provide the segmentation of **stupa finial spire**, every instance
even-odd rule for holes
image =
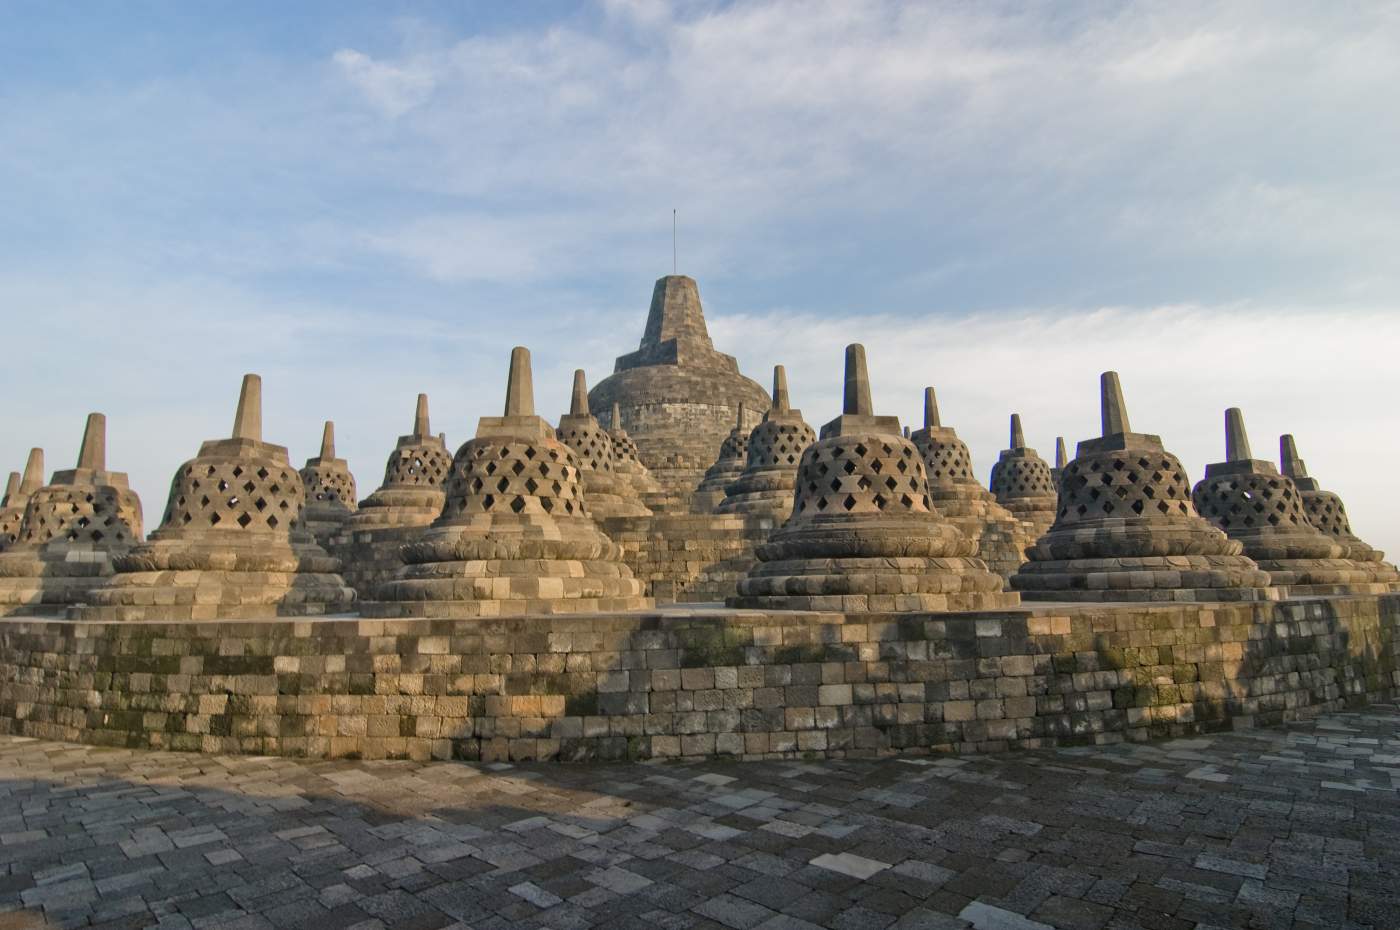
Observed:
[[[1229,462],[1246,461],[1251,459],[1252,455],[1244,423],[1242,411],[1237,407],[1230,407],[1225,412],[1226,453],[1225,461]]]
[[[20,487],[21,494],[31,494],[44,485],[44,452],[42,448],[34,447],[29,452]]]
[[[104,472],[106,457],[106,418],[102,413],[93,412],[88,415],[78,458],[77,468]]]
[[[581,415],[585,416],[590,414],[586,381],[585,371],[581,368],[574,371],[570,409],[569,414],[577,416]]]
[[[1010,419],[1010,449],[1019,449],[1026,448],[1026,444],[1020,415],[1016,413],[1012,413]]]
[[[774,365],[771,413],[785,413],[791,410],[786,373],[783,365]]]
[[[934,387],[927,386],[924,393],[924,412],[923,425],[925,429],[941,427],[941,419],[936,395]]]
[[[746,408],[744,402],[740,401],[738,405],[736,416],[736,429],[742,429],[744,423]]]
[[[11,499],[16,496],[19,491],[20,483],[20,473],[16,471],[11,471],[8,476],[6,487],[3,499],[0,499],[0,504],[8,504]]]
[[[1056,437],[1055,468],[1062,469],[1069,463],[1065,441],[1063,437]]]
[[[334,423],[330,420],[325,420],[323,428],[323,433],[320,452],[320,458],[324,461],[328,461],[335,458],[335,442]]]
[[[1101,404],[1102,436],[1130,433],[1128,414],[1118,373],[1114,371],[1101,373]]]
[[[622,429],[620,403],[614,402],[611,407],[611,430],[618,430]]]
[[[864,346],[860,344],[851,344],[846,347],[845,356],[843,413],[848,415],[873,416],[873,408]]]
[[[1280,438],[1280,454],[1282,473],[1291,478],[1303,478],[1308,477],[1305,463],[1299,456],[1294,438],[1291,434],[1282,434]]]
[[[424,393],[418,393],[416,402],[414,422],[412,435],[420,437],[428,437],[432,435],[430,425],[428,395]]]
[[[527,417],[535,415],[531,359],[528,348],[521,346],[512,348],[504,413],[506,417],[522,416]]]
[[[234,439],[262,440],[262,423],[261,378],[258,374],[248,373],[243,376],[232,435]]]

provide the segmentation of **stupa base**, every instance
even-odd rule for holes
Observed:
[[[63,616],[71,605],[87,603],[93,590],[103,584],[113,571],[110,555],[105,552],[77,550],[43,553],[10,551],[0,557],[0,616],[24,615]]]
[[[335,573],[215,570],[123,572],[114,582],[94,590],[87,605],[70,609],[69,618],[90,621],[204,621],[309,616],[346,612],[353,608],[356,593]]]
[[[633,596],[586,598],[516,598],[461,600],[377,601],[367,601],[360,604],[361,617],[384,619],[413,618],[432,618],[455,619],[521,617],[529,615],[557,615],[592,614],[640,611],[655,608],[653,598],[637,595]]]
[[[1174,555],[1028,562],[1011,580],[1011,584],[1026,600],[1043,601],[1233,602],[1279,600],[1280,592],[1272,583],[1269,575],[1248,559],[1235,555]]]
[[[738,608],[865,612],[933,612],[987,610],[1016,606],[1021,600],[1016,593],[1003,591],[1003,578],[988,571],[982,561],[972,558],[884,557],[779,560],[760,563],[738,584],[738,595],[727,600],[728,606]]]

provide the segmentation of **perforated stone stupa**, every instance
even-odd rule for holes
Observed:
[[[141,503],[129,486],[126,474],[106,470],[106,420],[100,412],[88,415],[76,468],[55,472],[49,483],[35,490],[28,498],[20,531],[13,545],[0,556],[0,613],[63,613],[68,606],[86,601],[91,590],[113,571],[112,556],[123,553],[143,537]]]
[[[15,472],[10,473],[5,496],[0,503],[0,553],[15,542],[19,535],[27,503],[33,492],[43,485],[44,475],[44,454],[42,448],[30,449],[22,478]]]
[[[656,281],[646,325],[638,350],[617,359],[614,373],[593,387],[589,398],[592,409],[607,412],[615,402],[622,416],[605,424],[612,429],[624,424],[637,445],[641,460],[668,493],[667,509],[688,509],[692,493],[735,420],[739,403],[744,403],[754,426],[770,400],[760,385],[741,374],[733,356],[716,351],[708,333],[696,281],[686,276],[670,275]]]
[[[1035,540],[1029,526],[999,504],[993,495],[979,483],[973,470],[970,452],[953,428],[942,426],[934,387],[925,389],[924,427],[912,433],[910,437],[922,455],[931,498],[937,511],[976,544],[976,554],[994,571],[1008,579],[1025,559],[1025,549]]]
[[[931,501],[922,456],[915,444],[902,436],[897,417],[873,415],[863,346],[853,345],[846,348],[844,414],[822,427],[821,438],[802,453],[792,517],[756,550],[759,562],[738,585],[738,597],[730,599],[730,606],[765,609],[834,610],[858,612],[981,610],[1019,604],[1018,595],[1002,591],[1004,581],[975,556],[975,544],[938,513]]]
[[[1245,601],[1278,599],[1267,573],[1241,552],[1243,547],[1201,517],[1192,501],[1188,476],[1177,458],[1165,450],[1159,436],[1131,432],[1118,375],[1108,371],[1101,376],[1102,437],[1079,442],[1076,457],[1065,466],[1060,482],[1059,507],[1053,527],[1028,550],[1029,560],[1010,581],[1027,599],[1067,601]]]
[[[535,414],[529,352],[518,346],[512,353],[504,416],[481,418],[476,437],[463,445],[454,457],[442,515],[420,538],[404,546],[405,566],[393,580],[381,585],[376,600],[363,602],[361,611],[369,616],[481,617],[624,610],[652,606],[641,585],[620,559],[620,550],[588,515],[579,462],[573,451],[557,439],[553,427]]]
[[[383,484],[361,502],[330,541],[330,552],[342,560],[344,579],[364,598],[372,598],[379,584],[391,578],[402,567],[401,548],[441,515],[445,497],[444,486],[450,470],[452,458],[446,446],[445,437],[431,432],[427,394],[418,394],[411,433],[399,437],[386,462]]]
[[[1192,494],[1197,511],[1244,546],[1244,552],[1269,574],[1273,585],[1285,589],[1289,596],[1358,593],[1385,593],[1390,584],[1376,581],[1373,567],[1349,559],[1347,545],[1337,537],[1320,531],[1309,522],[1301,494],[1291,478],[1280,473],[1271,461],[1253,459],[1240,408],[1229,408],[1225,413],[1226,461],[1210,464]]]
[[[1372,581],[1389,583],[1394,587],[1400,579],[1395,566],[1383,561],[1385,553],[1375,549],[1356,536],[1352,529],[1344,504],[1337,494],[1321,488],[1317,480],[1309,475],[1305,464],[1299,455],[1293,435],[1285,434],[1280,437],[1280,455],[1283,474],[1292,480],[1302,498],[1305,512],[1310,523],[1319,530],[1335,538],[1345,546],[1346,557],[1365,566],[1373,575]]]
[[[635,495],[650,507],[653,500],[660,504],[665,502],[665,491],[640,460],[636,444],[621,424],[620,405],[613,403],[610,415],[611,428],[607,431],[613,443],[614,470],[630,484]]]
[[[379,488],[358,505],[357,511],[348,524],[348,529],[357,530],[380,526],[421,526],[429,524],[441,514],[445,496],[444,485],[449,473],[452,459],[442,436],[436,436],[431,433],[427,394],[419,394],[416,403],[413,428],[410,434],[400,436],[386,463],[384,478]]]
[[[307,460],[300,472],[306,491],[307,500],[303,518],[306,526],[320,544],[325,545],[357,509],[357,498],[355,481],[346,461],[336,457],[335,448],[334,423],[328,420],[324,423],[320,454]]]
[[[1009,448],[1002,451],[991,472],[989,486],[997,501],[1020,519],[1030,524],[1036,538],[1049,529],[1055,518],[1057,501],[1056,487],[1050,468],[1038,455],[1035,449],[1027,447],[1019,414],[1011,414]]]
[[[203,442],[196,457],[181,465],[174,477],[162,523],[147,541],[114,558],[116,574],[90,594],[89,606],[76,608],[76,617],[87,620],[204,620],[258,618],[330,613],[349,609],[355,597],[338,573],[340,563],[319,547],[301,522],[306,493],[300,475],[290,462],[286,448],[262,440],[261,379],[252,374],[244,376],[231,438]]]
[[[597,519],[619,516],[638,516],[652,513],[642,502],[633,485],[615,471],[613,442],[610,435],[590,412],[584,371],[578,368],[574,374],[570,411],[560,419],[556,433],[559,440],[574,451],[582,471],[582,481],[590,515]]]
[[[728,486],[738,479],[744,469],[747,458],[748,440],[751,429],[745,426],[745,407],[741,402],[734,428],[721,444],[716,460],[706,472],[692,499],[692,509],[698,513],[712,513],[724,499]]]
[[[716,508],[716,513],[736,514],[759,520],[770,526],[781,525],[792,512],[799,464],[804,450],[816,440],[816,432],[803,420],[801,411],[790,406],[785,368],[780,364],[774,368],[772,401],[765,418],[751,431],[748,441],[745,466],[739,477],[727,487],[726,496]]]

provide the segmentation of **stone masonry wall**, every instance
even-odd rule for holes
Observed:
[[[708,610],[508,621],[322,619],[290,621],[107,624],[15,619],[0,621],[0,732],[111,745],[325,757],[428,757],[497,760],[873,754],[895,750],[997,751],[1012,747],[1143,739],[1241,724],[1271,723],[1395,695],[1400,595],[1208,607],[1048,606],[986,613],[872,618]]]

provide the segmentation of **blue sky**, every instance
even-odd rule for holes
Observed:
[[[1393,412],[1400,262],[1400,5],[1249,3],[900,4],[871,1],[670,4],[620,0],[596,4],[9,4],[0,47],[0,303],[8,355],[0,467],[19,468],[28,445],[45,445],[51,469],[69,465],[88,409],[109,414],[111,466],[129,471],[155,526],[171,472],[203,439],[226,434],[242,371],[264,374],[268,439],[288,443],[297,462],[315,453],[321,418],[336,418],[341,448],[368,494],[421,389],[454,446],[499,405],[509,346],[524,342],[535,354],[541,413],[563,411],[574,366],[599,379],[639,338],[652,280],[670,269],[670,209],[680,210],[680,270],[699,279],[716,340],[762,382],[775,362],[789,366],[795,400],[815,423],[835,413],[843,343],[866,341],[878,406],[912,418],[930,382],[985,473],[1004,441],[1006,414],[1019,409],[1040,451],[1095,433],[1098,371],[1120,369],[1137,428],[1161,433],[1195,475],[1223,452],[1221,410],[1243,406],[1258,456],[1275,456],[1278,432],[1291,430],[1322,483],[1344,494],[1362,535],[1400,551],[1400,506],[1370,461],[1400,452]]]

